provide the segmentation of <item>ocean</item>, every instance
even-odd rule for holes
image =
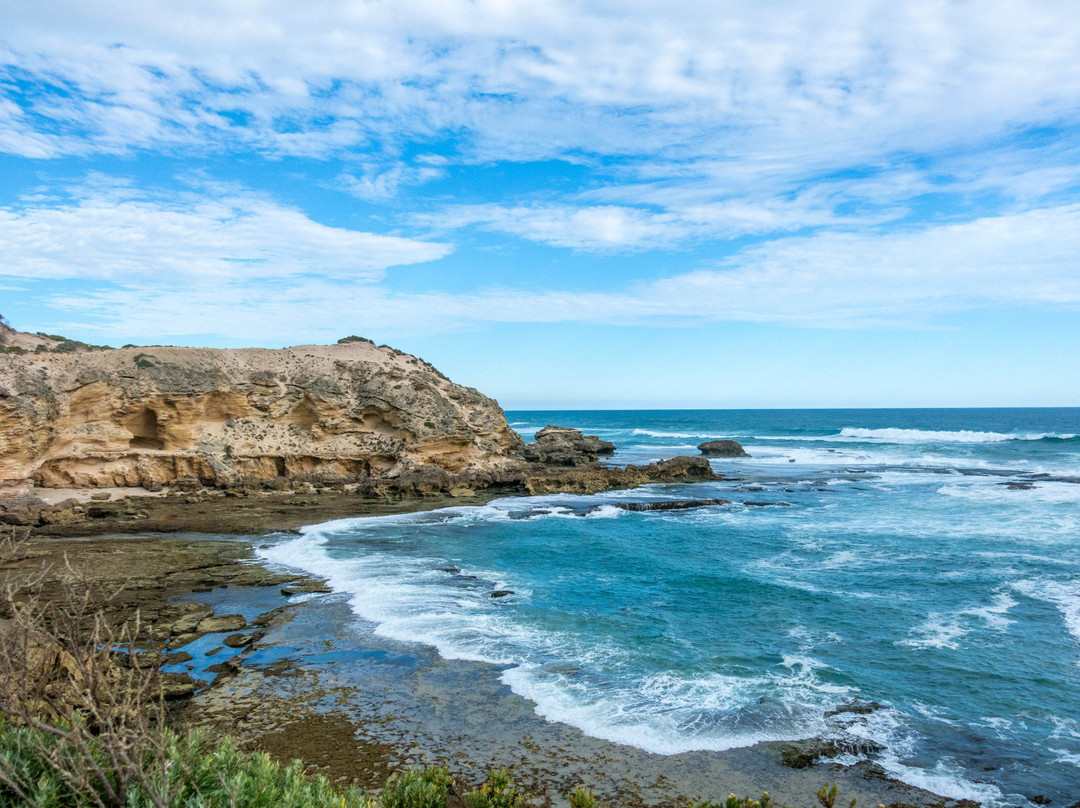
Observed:
[[[511,425],[527,439],[546,424],[576,427],[617,444],[613,463],[638,463],[690,453],[705,439],[734,438],[752,457],[712,460],[723,482],[659,486],[587,496],[510,497],[481,506],[329,522],[279,537],[259,551],[265,560],[323,576],[347,599],[354,617],[388,640],[431,646],[443,657],[499,665],[503,683],[535,704],[538,715],[579,728],[586,734],[662,754],[749,746],[760,741],[826,736],[849,748],[841,763],[871,757],[895,777],[952,798],[971,798],[992,806],[1023,805],[1040,795],[1061,806],[1080,800],[1080,409],[730,410],[507,412]],[[733,504],[676,511],[627,512],[613,502],[716,498]]]

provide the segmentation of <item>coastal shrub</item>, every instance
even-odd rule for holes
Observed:
[[[503,769],[491,770],[487,779],[480,788],[466,794],[466,801],[474,808],[520,808],[526,796],[515,787],[507,770]]]
[[[817,799],[822,808],[834,808],[838,792],[838,782],[834,782],[831,786],[827,780],[824,786],[817,792]],[[858,799],[852,799],[848,808],[854,808]]]
[[[349,335],[338,340],[337,344],[343,344],[360,342],[374,344],[373,340],[355,335]]]
[[[396,773],[388,779],[379,798],[379,808],[445,808],[452,781],[445,767],[430,766],[425,769],[409,769],[401,773]]]
[[[338,792],[323,776],[309,777],[298,760],[284,766],[274,762],[264,753],[247,753],[239,751],[230,737],[212,744],[200,730],[185,736],[163,729],[159,731],[165,754],[157,766],[150,755],[144,758],[144,777],[130,787],[122,802],[87,770],[77,779],[61,771],[59,764],[70,750],[64,750],[62,740],[40,729],[12,726],[0,719],[0,807],[68,808],[72,806],[98,806],[102,808],[178,808],[192,806],[210,808],[372,808],[371,800],[357,791]],[[112,752],[97,742],[91,744],[93,760],[80,761],[88,766],[107,766]]]
[[[597,804],[597,799],[594,793],[589,789],[583,786],[579,786],[568,797],[570,808],[596,808]]]
[[[263,752],[248,753],[239,751],[229,736],[214,745],[202,731],[195,731],[185,736],[169,733],[171,741],[167,751],[166,777],[173,780],[160,790],[169,794],[172,806],[200,805],[206,808],[231,808],[238,805],[247,808],[370,808],[372,801],[355,790],[339,792],[323,776],[309,776],[304,772],[302,763],[296,759],[287,765],[276,764]],[[141,800],[140,792],[130,808],[151,808],[153,803]]]
[[[51,349],[53,353],[71,353],[81,351],[98,351],[113,350],[112,346],[104,345],[96,345],[77,340],[63,339]]]
[[[148,773],[163,764],[165,740],[158,729],[165,708],[158,673],[159,656],[145,653],[136,645],[141,630],[138,618],[118,623],[107,618],[100,605],[118,593],[102,593],[68,566],[48,602],[36,592],[9,584],[2,592],[6,624],[0,635],[0,709],[4,717],[4,754],[0,760],[1,805],[48,805],[68,794],[58,805],[124,806],[134,787],[147,784]],[[23,551],[16,536],[0,545],[0,560],[17,558]],[[40,800],[30,801],[28,794],[39,792]]]
[[[722,803],[715,801],[690,802],[687,808],[777,808],[777,804],[773,798],[766,792],[757,800],[747,797],[740,799],[733,793],[729,794],[726,800]]]

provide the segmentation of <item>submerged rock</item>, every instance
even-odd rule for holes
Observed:
[[[730,501],[723,499],[699,499],[693,500],[656,501],[652,502],[615,502],[610,504],[619,509],[636,512],[682,510],[703,507],[727,505]]]
[[[697,447],[703,455],[719,457],[748,457],[750,456],[739,443],[733,440],[712,440],[701,443]]]
[[[808,768],[820,759],[832,759],[845,754],[860,755],[878,754],[886,748],[882,745],[866,739],[825,739],[820,737],[781,745],[779,749],[781,761],[787,767],[797,769]]]
[[[281,588],[281,594],[285,596],[290,596],[304,594],[327,594],[333,591],[324,580],[311,580],[292,583]]]
[[[242,630],[247,627],[247,621],[242,615],[236,614],[207,617],[200,621],[197,626],[197,632],[202,633],[211,633]]]
[[[871,714],[883,708],[883,705],[876,701],[869,701],[856,700],[842,705],[832,710],[827,711],[823,714],[827,718],[845,714],[852,715],[866,715]]]

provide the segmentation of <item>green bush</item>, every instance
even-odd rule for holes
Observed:
[[[491,771],[485,783],[477,790],[471,791],[465,796],[472,808],[520,808],[526,796],[515,788],[507,770],[504,768]]]
[[[817,794],[817,799],[822,808],[833,808],[837,797],[838,789],[838,782],[833,783],[831,787],[827,780],[824,785]],[[849,808],[855,808],[857,800],[853,798],[850,803]]]
[[[264,753],[244,753],[237,750],[230,737],[214,745],[209,743],[204,734],[196,732],[186,736],[175,735],[168,751],[169,760],[174,763],[167,776],[179,782],[170,791],[172,795],[171,805],[179,806],[198,805],[208,808],[243,806],[247,808],[371,808],[370,800],[356,791],[338,792],[323,776],[309,777],[304,773],[302,763],[296,759],[286,766],[274,762]],[[136,804],[130,808],[150,808],[150,802]]]
[[[729,794],[726,800],[722,803],[715,801],[693,802],[692,800],[687,808],[777,808],[777,804],[766,791],[757,801],[749,797],[740,799],[734,794]]]
[[[579,786],[569,796],[569,802],[570,808],[596,808],[597,804],[597,799],[594,793],[589,789],[583,786]]]
[[[372,808],[371,800],[357,791],[339,792],[323,777],[307,777],[299,760],[285,766],[272,762],[265,753],[240,753],[229,737],[215,744],[199,731],[183,736],[162,729],[165,745],[164,766],[155,766],[148,753],[143,776],[128,793],[122,808],[152,808],[162,805],[178,808],[238,808]],[[71,763],[78,759],[74,749],[64,749],[64,741],[42,730],[12,726],[0,719],[0,807],[70,808],[89,805],[110,805],[91,768],[93,764],[85,760],[86,771],[72,770]],[[92,759],[103,765],[109,750],[93,748]]]
[[[379,808],[446,808],[451,780],[446,768],[431,766],[423,770],[411,768],[402,773],[393,775],[388,779],[379,799]]]
[[[52,349],[53,353],[72,353],[82,351],[100,351],[113,350],[112,346],[104,345],[96,345],[77,340],[65,339],[56,344]]]
[[[372,340],[355,335],[350,335],[337,340],[338,344],[343,344],[361,342],[375,345]]]

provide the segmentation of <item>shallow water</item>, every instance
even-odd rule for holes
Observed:
[[[260,551],[265,559],[326,576],[336,591],[347,593],[352,612],[386,638],[430,645],[444,657],[505,665],[502,680],[546,718],[571,724],[588,734],[661,753],[746,746],[761,740],[826,735],[874,740],[887,748],[873,757],[895,776],[945,795],[1011,806],[1041,793],[1061,805],[1080,799],[1080,698],[1080,410],[727,411],[508,413],[511,423],[527,437],[546,423],[580,427],[620,446],[614,462],[641,462],[688,452],[709,438],[736,438],[754,457],[713,461],[725,482],[655,487],[588,497],[507,498],[479,507],[337,521],[307,528]],[[616,500],[716,498],[788,503],[774,507],[718,506],[675,512],[627,512],[610,506]],[[866,715],[825,713],[856,700],[879,702],[883,707]],[[499,588],[515,594],[492,599]]]

